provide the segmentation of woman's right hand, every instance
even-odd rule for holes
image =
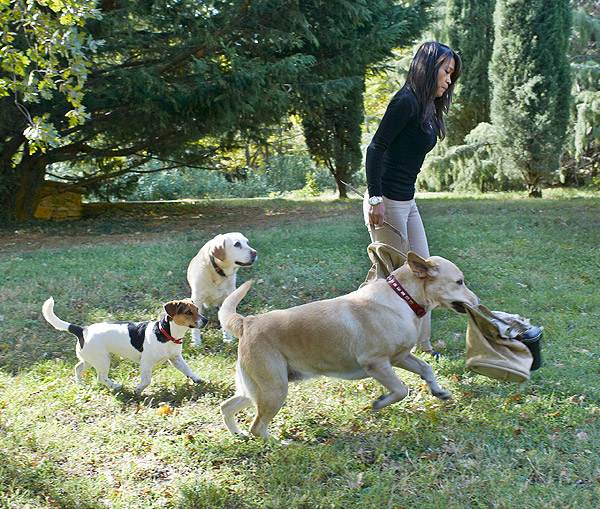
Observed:
[[[369,205],[369,209],[368,213],[370,226],[383,226],[385,219],[385,206],[383,202],[376,205]]]

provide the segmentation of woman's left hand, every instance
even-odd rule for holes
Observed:
[[[385,219],[385,206],[383,202],[378,204],[368,206],[370,207],[368,213],[370,226],[383,226]]]

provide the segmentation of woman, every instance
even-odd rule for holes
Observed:
[[[438,138],[443,139],[447,133],[443,115],[448,113],[456,80],[460,75],[462,64],[460,57],[448,47],[436,42],[426,42],[419,48],[410,66],[405,85],[393,97],[367,150],[366,161],[367,190],[364,203],[365,220],[372,240],[385,243],[402,250],[402,239],[390,229],[382,225],[385,220],[401,232],[410,249],[425,258],[429,257],[428,243],[422,221],[414,200],[415,182],[426,154],[433,149]],[[430,342],[430,312],[423,319],[421,333],[418,346],[423,350],[433,353]]]

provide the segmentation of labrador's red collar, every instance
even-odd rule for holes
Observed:
[[[416,302],[400,284],[394,276],[390,275],[386,280],[387,282],[398,295],[405,300],[418,317],[421,318],[426,315],[426,310]]]

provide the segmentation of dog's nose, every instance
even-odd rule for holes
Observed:
[[[207,325],[208,321],[208,319],[201,315],[198,321],[197,322],[198,328],[203,328]]]

